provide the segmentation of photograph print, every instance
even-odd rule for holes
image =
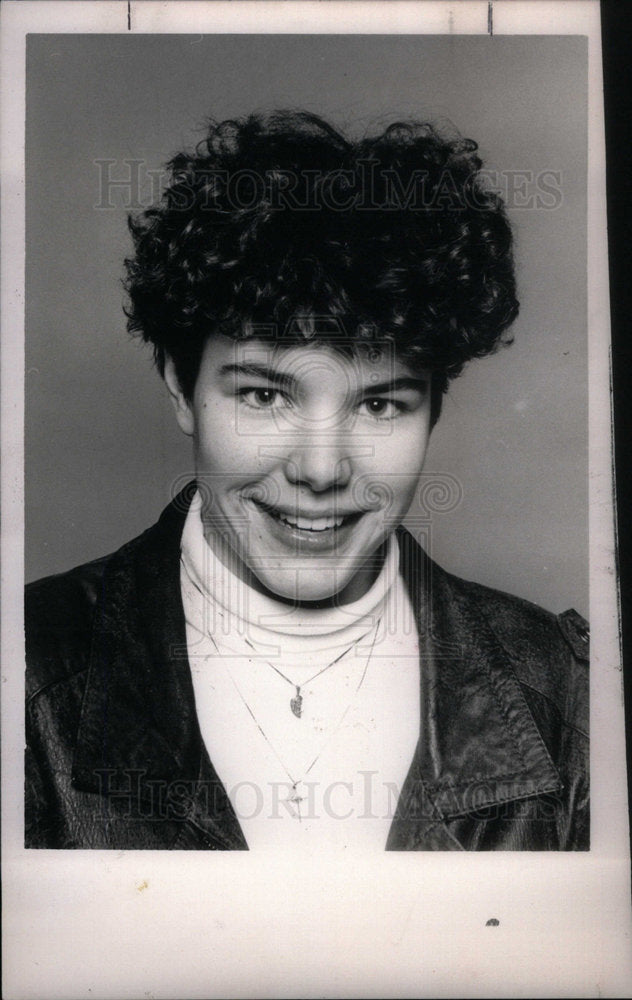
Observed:
[[[590,847],[588,715],[588,471],[586,274],[587,50],[583,37],[364,35],[41,35],[27,40],[26,397],[26,674],[25,843],[26,848],[206,851],[587,851]]]

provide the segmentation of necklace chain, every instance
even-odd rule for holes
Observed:
[[[371,630],[370,628],[366,633],[354,641],[331,661],[302,683],[297,684],[284,674],[275,664],[264,658],[262,654],[258,653],[254,645],[246,636],[242,637],[245,644],[283,679],[295,689],[295,696],[290,699],[290,708],[295,717],[302,718],[303,696],[300,691],[338,663],[356,646],[364,640]],[[188,579],[200,596],[206,601],[206,595],[200,586],[191,574],[184,558],[181,561]],[[202,630],[208,635],[218,652],[219,651],[211,630],[207,627]],[[381,617],[378,621],[371,651],[373,648],[381,620]],[[219,607],[215,603],[216,611],[223,620],[224,616]]]
[[[297,718],[301,718],[302,712],[303,697],[300,691],[313,681],[329,670],[338,663],[356,646],[370,633],[366,632],[361,638],[355,640],[333,660],[327,664],[306,680],[298,685],[288,677],[276,666],[269,660],[263,661],[274,670],[278,675],[296,690],[296,695],[290,701],[290,709]],[[256,654],[256,650],[252,643],[246,637],[245,642]],[[379,628],[379,620],[378,622],[375,635],[377,635],[377,628]],[[372,644],[375,644],[375,636]]]
[[[223,663],[230,679],[239,697],[261,735],[270,748],[291,783],[292,792],[288,800],[296,805],[298,819],[301,820],[300,803],[304,800],[298,793],[298,785],[305,779],[317,762],[328,745],[338,732],[344,721],[350,709],[353,699],[360,689],[365,679],[378,635],[381,619],[377,623],[369,652],[360,678],[350,700],[333,730],[300,778],[296,779],[291,773],[263,728],[238,686],[224,658]],[[327,669],[339,660],[360,640],[356,640],[345,652],[325,668]],[[210,636],[218,653],[219,649],[214,639]]]

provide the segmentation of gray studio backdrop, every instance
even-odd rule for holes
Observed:
[[[586,156],[586,42],[578,37],[274,36],[33,35],[27,49],[26,579],[57,572],[111,551],[150,525],[170,498],[173,483],[191,470],[190,442],[178,432],[163,387],[144,348],[126,335],[121,284],[123,258],[131,250],[125,222],[129,200],[148,204],[152,175],[171,154],[200,140],[206,117],[224,118],[281,106],[312,110],[357,133],[402,117],[446,119],[479,142],[483,157],[508,195],[515,228],[521,314],[514,327],[515,344],[492,358],[474,363],[451,389],[429,451],[426,471],[456,476],[464,494],[454,509],[433,513],[426,536],[434,558],[455,573],[515,593],[558,612],[572,605],[585,614],[588,607],[587,504]],[[132,182],[118,187],[103,185],[106,178]]]

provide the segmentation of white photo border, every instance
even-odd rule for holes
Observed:
[[[590,384],[590,538],[592,646],[593,818],[591,849],[588,853],[387,854],[371,859],[322,856],[308,866],[294,858],[228,853],[57,851],[23,850],[23,646],[22,623],[23,539],[24,121],[25,39],[28,32],[122,33],[132,32],[357,33],[486,33],[490,11],[489,3],[373,2],[172,2],[25,2],[7,2],[2,9],[2,512],[2,631],[4,994],[6,998],[282,997],[629,996],[632,984],[629,839],[613,520],[608,287],[599,3],[593,2],[496,2],[491,5],[494,34],[581,34],[589,38],[588,276]]]

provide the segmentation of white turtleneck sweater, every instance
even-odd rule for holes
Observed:
[[[186,520],[181,543],[181,585],[197,714],[206,748],[240,822],[249,848],[312,845],[325,848],[384,849],[395,807],[419,738],[420,718],[419,646],[413,612],[399,569],[399,549],[394,534],[389,538],[384,566],[370,590],[360,600],[339,607],[315,610],[292,607],[256,592],[227,569],[204,538],[199,495],[195,496]]]

